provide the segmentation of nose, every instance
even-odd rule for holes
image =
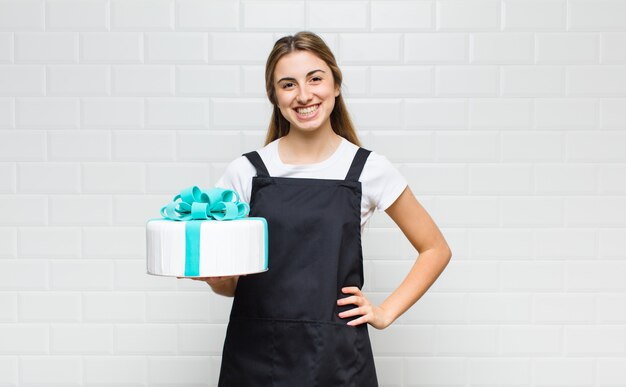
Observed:
[[[305,85],[298,90],[300,90],[297,96],[298,103],[303,104],[304,104],[311,99],[311,94],[307,86]]]

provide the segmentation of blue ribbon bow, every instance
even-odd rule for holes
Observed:
[[[202,221],[211,220],[233,220],[246,217],[251,209],[246,202],[239,202],[240,197],[236,191],[217,187],[206,191],[201,190],[196,185],[184,189],[168,204],[161,208],[160,212],[163,218],[175,221],[186,221],[185,228],[186,251],[185,268],[185,276],[199,276],[200,250],[200,229]]]

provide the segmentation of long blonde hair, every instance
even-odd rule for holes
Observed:
[[[279,60],[285,55],[295,51],[309,51],[324,61],[331,70],[335,84],[341,91],[342,79],[342,73],[336,62],[334,55],[324,41],[315,33],[308,31],[301,31],[292,36],[285,36],[277,40],[266,62],[265,73],[266,93],[273,106],[273,110],[265,140],[265,145],[285,135],[289,132],[290,123],[282,114],[279,109],[274,86],[274,71]],[[335,104],[330,116],[331,126],[334,132],[357,146],[361,146],[341,93],[335,98]]]

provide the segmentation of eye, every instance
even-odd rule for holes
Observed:
[[[294,83],[288,82],[286,84],[285,82],[282,86],[283,89],[288,88],[286,87],[290,87],[287,85],[291,85]]]
[[[320,77],[316,77],[318,76],[314,77],[313,76],[312,80],[320,80],[321,82],[322,78]]]

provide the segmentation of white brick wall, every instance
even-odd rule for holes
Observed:
[[[145,223],[184,186],[210,186],[233,158],[262,145],[271,109],[264,92],[264,63],[275,39],[308,28],[326,39],[344,72],[344,95],[365,147],[387,156],[396,165],[450,242],[454,257],[440,278],[417,304],[385,331],[370,329],[381,387],[454,386],[626,386],[626,41],[626,0],[307,0],[0,0],[0,386],[216,386],[231,299],[214,295],[202,283],[145,275]],[[367,292],[375,303],[383,301],[402,279],[418,254],[386,214],[375,214],[363,235]]]

